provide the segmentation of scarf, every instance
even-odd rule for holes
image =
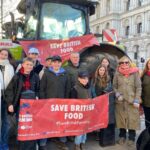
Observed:
[[[150,71],[147,71],[146,73],[149,77],[150,75]]]
[[[123,69],[120,67],[118,67],[118,72],[120,73],[126,77],[127,77],[131,74],[138,72],[140,70],[136,67],[132,67],[127,69]]]
[[[10,64],[8,59],[4,59],[6,60],[0,60],[0,65],[3,66]]]
[[[30,79],[30,74],[24,74],[24,68],[22,66],[21,69],[19,71],[21,74],[25,76],[25,80],[23,84],[23,89],[25,90],[29,90],[31,86]]]

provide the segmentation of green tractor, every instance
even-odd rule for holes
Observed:
[[[25,15],[25,20],[23,24],[20,24],[20,28],[23,30],[20,30],[22,37],[17,37],[17,39],[23,47],[26,53],[27,49],[31,46],[38,46],[39,49],[42,50],[41,54],[43,54],[42,60],[48,55],[58,54],[63,57],[64,55],[60,53],[63,44],[67,39],[69,43],[73,39],[77,40],[81,39],[85,39],[89,42],[85,37],[91,35],[89,23],[89,17],[95,13],[95,8],[98,2],[99,1],[93,0],[22,0],[17,7],[19,12]],[[85,40],[81,47],[78,47],[78,51],[81,55],[81,60],[82,64],[86,66],[91,73],[95,71],[96,68],[99,64],[100,60],[103,56],[107,56],[110,59],[112,67],[115,68],[117,64],[117,60],[122,56],[126,55],[124,51],[120,47],[107,43],[100,43],[100,45],[93,43],[87,45]],[[71,44],[65,50],[68,56],[70,52],[75,50],[71,48]],[[56,51],[51,47],[50,43],[57,43],[54,48],[58,47]],[[66,57],[65,61],[66,60],[70,57]],[[93,35],[92,39],[95,37]],[[17,36],[17,33],[14,34]],[[47,41],[49,42],[42,42]]]

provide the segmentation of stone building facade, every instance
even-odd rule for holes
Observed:
[[[143,57],[146,61],[150,56],[150,0],[99,0],[99,3],[96,8],[96,14],[92,16],[91,15],[90,22],[92,32],[101,33],[103,29],[115,28],[117,30],[119,38],[119,41],[125,45],[126,47],[126,51],[132,60],[137,63],[138,66],[142,68],[143,66]]]

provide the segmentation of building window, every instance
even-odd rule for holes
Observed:
[[[138,6],[141,6],[142,4],[141,0],[138,0]]]
[[[98,4],[96,10],[96,17],[99,18],[100,18],[100,4]]]
[[[128,25],[125,30],[125,35],[128,37],[129,36],[129,32],[130,28]]]
[[[110,29],[110,23],[107,23],[105,27],[105,29]]]
[[[110,10],[110,0],[107,0],[106,7],[106,14],[109,14]]]
[[[134,59],[138,60],[136,59],[138,59],[139,47],[137,44],[135,47]]]
[[[141,22],[137,24],[137,33],[142,33],[142,23]]]
[[[96,29],[96,33],[99,33],[99,26],[97,26]]]
[[[126,6],[126,10],[128,11],[130,7],[130,0],[128,0]]]

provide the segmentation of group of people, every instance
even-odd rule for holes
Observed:
[[[62,68],[62,58],[56,55],[51,57],[51,56],[46,59],[45,66],[41,65],[39,61],[38,62],[39,52],[37,48],[30,48],[27,56],[17,67],[8,49],[0,49],[0,74],[1,96],[1,118],[2,122],[1,127],[0,150],[9,150],[8,142],[10,134],[10,121],[8,117],[9,115],[16,114],[17,120],[19,116],[19,102],[21,98],[38,100],[38,99],[61,98],[69,98],[84,99],[91,98],[108,93],[110,93],[109,100],[109,123],[108,128],[113,126],[112,130],[115,130],[115,127],[119,129],[119,140],[116,142],[121,145],[126,143],[130,148],[135,145],[136,130],[139,129],[140,121],[139,107],[141,103],[144,108],[146,129],[150,124],[150,96],[149,92],[150,86],[150,58],[146,63],[144,71],[141,76],[138,68],[132,66],[131,60],[126,55],[119,59],[118,66],[115,70],[111,68],[109,59],[105,57],[101,59],[95,72],[94,76],[90,76],[87,70],[80,66],[80,54],[76,52],[70,53],[70,59],[66,65]],[[74,139],[74,150],[85,150],[86,134],[78,136],[72,137],[59,137],[57,141],[57,145],[60,150],[67,150],[69,149],[66,144],[68,138]],[[18,142],[18,150],[35,150],[38,143],[39,150],[46,150],[47,139],[41,139],[30,141]],[[98,133],[100,136],[101,130]],[[127,132],[128,134],[128,141],[127,138]]]

